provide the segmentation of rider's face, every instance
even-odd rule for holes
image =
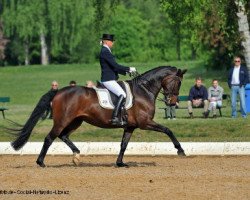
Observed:
[[[114,42],[109,40],[108,41],[107,39],[106,44],[110,49],[113,47]]]

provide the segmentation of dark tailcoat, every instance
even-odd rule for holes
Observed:
[[[118,74],[126,75],[126,72],[130,72],[129,71],[130,68],[125,66],[120,65],[116,62],[114,57],[110,51],[109,50],[109,49],[103,46],[101,49],[100,56],[101,74],[101,81],[103,82],[113,80],[118,80],[119,77]]]

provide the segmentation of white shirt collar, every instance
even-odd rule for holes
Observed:
[[[234,66],[234,70],[233,71],[231,84],[240,84],[239,74],[240,72],[240,66],[238,67]]]
[[[107,46],[109,45],[103,44],[104,47],[108,48],[108,49],[111,53],[111,49]]]

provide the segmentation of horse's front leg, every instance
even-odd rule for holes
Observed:
[[[176,138],[173,133],[170,129],[166,127],[156,123],[157,122],[151,121],[150,121],[144,126],[146,127],[139,127],[142,129],[149,130],[153,130],[158,132],[162,132],[168,135],[171,140],[173,143],[175,147],[178,151],[177,152],[178,155],[182,156],[186,156],[183,149],[182,148],[179,142]]]
[[[129,141],[133,132],[135,128],[128,127],[124,129],[124,132],[123,137],[121,143],[121,147],[120,152],[117,159],[116,164],[119,167],[124,167],[128,166],[127,164],[123,163],[123,157]]]

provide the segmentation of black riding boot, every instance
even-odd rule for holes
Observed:
[[[120,95],[117,103],[115,107],[112,115],[112,119],[111,121],[112,125],[125,125],[121,123],[123,122],[119,120],[118,115],[119,111],[120,111],[123,104],[124,99],[125,100],[123,96],[124,95]]]

